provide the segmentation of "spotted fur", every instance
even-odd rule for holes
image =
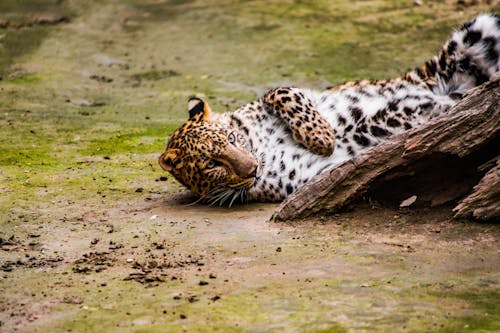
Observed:
[[[417,127],[446,112],[470,89],[493,78],[500,70],[500,15],[480,15],[454,32],[439,54],[420,67],[399,78],[391,80],[350,82],[333,87],[323,92],[287,87],[273,89],[256,101],[243,106],[236,111],[220,114],[213,114],[206,103],[199,99],[191,99],[189,107],[190,119],[172,135],[160,160],[162,167],[201,198],[211,203],[230,204],[237,200],[278,201],[283,199],[316,175],[399,133]]]

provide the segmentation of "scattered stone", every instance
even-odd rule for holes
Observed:
[[[209,284],[207,281],[201,280],[199,282],[200,287],[201,286],[205,286]]]
[[[196,295],[192,295],[187,298],[187,299],[189,303],[193,303],[199,301],[199,300]]]
[[[412,196],[402,201],[399,206],[400,208],[412,206],[411,205],[416,202],[417,198],[417,196],[415,195]]]
[[[110,257],[108,252],[90,252],[83,255],[83,257],[79,259],[74,262],[75,266],[72,270],[76,273],[80,273],[87,274],[93,271],[97,273],[103,271],[109,267],[112,267],[114,264],[114,260]]]
[[[153,241],[152,246],[156,249],[162,250],[165,249],[165,241],[164,241],[160,243],[156,242],[154,242]]]
[[[222,298],[218,295],[216,295],[213,297],[209,299],[214,302]]]
[[[4,250],[5,251],[13,251],[24,248],[21,242],[13,235],[6,240],[0,238],[0,249]]]
[[[146,81],[154,81],[170,77],[178,76],[181,74],[177,72],[177,71],[169,69],[165,70],[158,70],[152,69],[152,70],[131,75],[131,79],[138,82],[145,80]]]
[[[100,101],[93,101],[82,98],[69,98],[71,99],[67,99],[67,102],[77,106],[90,107],[95,107],[104,106],[105,104],[104,102]],[[87,112],[80,112],[80,114],[85,115],[89,115],[89,113]]]
[[[62,303],[69,304],[81,304],[83,303],[83,299],[81,297],[77,296],[65,296],[62,301]]]
[[[109,244],[110,244],[109,249],[111,250],[115,250],[119,249],[124,248],[124,245],[121,243],[117,243],[113,241],[110,241]]]
[[[135,192],[138,193],[142,193],[144,189],[140,187],[136,189]]]
[[[282,248],[281,247],[277,247],[276,250],[276,252],[281,252],[282,250]]]
[[[109,77],[102,75],[90,75],[89,78],[96,81],[104,83],[108,83],[113,82],[113,79]]]
[[[69,17],[62,15],[54,15],[47,14],[43,15],[39,15],[33,16],[29,20],[32,25],[54,25],[62,23],[66,23],[70,21]]]
[[[0,28],[5,28],[9,27],[10,23],[8,20],[0,19]]]
[[[128,66],[126,62],[122,60],[115,58],[105,54],[97,54],[92,57],[94,61],[101,65],[107,66],[109,67],[116,66],[126,68],[124,67],[128,68]]]

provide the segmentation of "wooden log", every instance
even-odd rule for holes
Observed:
[[[457,218],[472,218],[482,220],[494,220],[499,218],[500,202],[500,157],[497,157],[494,165],[474,188],[473,192],[465,198],[453,209]]]
[[[467,195],[489,170],[477,168],[500,154],[500,76],[495,80],[485,83],[470,92],[446,114],[433,120],[422,127],[393,137],[387,141],[339,165],[325,171],[312,179],[297,191],[291,194],[277,209],[270,220],[283,221],[301,218],[315,214],[327,214],[337,212],[363,197],[396,203],[415,195],[417,199],[414,205],[435,206],[454,201]],[[497,218],[500,210],[497,205],[487,210],[491,213],[481,215],[489,218]],[[463,210],[457,208],[457,216],[477,216],[469,210],[464,203]],[[483,187],[488,192],[490,178],[485,178]]]

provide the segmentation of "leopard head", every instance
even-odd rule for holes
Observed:
[[[219,122],[206,102],[198,98],[191,98],[188,103],[189,119],[173,133],[168,141],[166,149],[159,159],[160,167],[169,172],[181,183],[202,199],[211,203],[221,203],[228,202],[232,204],[235,200],[244,198],[247,189],[252,186],[255,180],[258,167],[258,161],[252,154],[241,145],[237,133]]]

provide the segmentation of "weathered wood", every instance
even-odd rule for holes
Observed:
[[[497,157],[495,166],[489,170],[481,180],[474,188],[473,192],[461,201],[453,210],[456,212],[455,217],[460,218],[473,218],[481,220],[491,220],[498,219],[500,215],[500,157]]]
[[[497,79],[484,84],[472,91],[446,114],[430,122],[423,127],[398,135],[354,158],[324,172],[314,178],[287,198],[277,209],[271,219],[277,221],[301,218],[315,214],[336,212],[364,196],[374,197],[378,200],[399,201],[417,194],[417,205],[435,206],[461,198],[469,193],[488,170],[478,170],[478,166],[500,154],[500,76]],[[492,207],[487,215],[481,214],[490,218],[499,215],[499,209]],[[457,215],[477,217],[468,210],[461,215],[459,208]],[[489,187],[490,178],[485,178],[483,188]],[[480,207],[477,202],[474,207]]]

